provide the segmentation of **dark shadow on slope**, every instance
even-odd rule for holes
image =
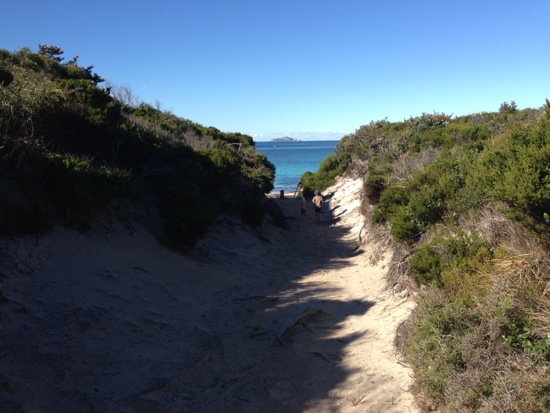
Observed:
[[[44,314],[30,312],[22,316],[28,319],[23,330],[5,330],[10,337],[0,349],[3,358],[13,348],[20,349],[0,368],[0,380],[6,379],[10,391],[0,390],[1,399],[13,404],[15,413],[17,397],[24,389],[11,382],[6,372],[26,364],[19,358],[31,357],[34,365],[42,374],[55,379],[60,385],[48,385],[64,411],[161,412],[288,412],[317,411],[322,400],[326,411],[337,410],[335,405],[331,407],[333,390],[350,379],[355,370],[347,368],[341,363],[353,343],[372,334],[367,329],[344,334],[344,326],[351,318],[363,315],[377,303],[365,300],[345,300],[342,293],[321,280],[325,271],[350,267],[350,258],[362,252],[355,241],[344,241],[348,229],[334,225],[332,213],[326,204],[323,221],[316,221],[310,204],[307,221],[302,221],[297,201],[293,199],[276,200],[287,220],[288,230],[277,226],[266,235],[268,241],[257,238],[251,248],[259,253],[250,259],[237,239],[228,240],[219,254],[230,270],[232,260],[246,263],[235,267],[247,270],[247,285],[234,283],[219,289],[192,308],[174,297],[179,292],[176,286],[159,284],[158,275],[140,265],[134,266],[123,274],[110,272],[92,275],[104,277],[105,291],[91,293],[108,297],[109,306],[94,305],[83,285],[80,297],[60,297],[57,305],[42,310],[52,314],[41,328],[31,327],[44,322]],[[367,372],[351,386],[358,391],[348,399],[350,405],[360,401],[370,382],[367,375],[383,373]],[[41,294],[53,292],[56,288],[43,279],[32,289],[27,289],[24,296],[39,300]],[[200,314],[200,325],[185,324],[185,312]],[[147,284],[133,283],[146,269],[151,276]],[[318,282],[305,282],[307,276],[318,272]],[[5,305],[24,308],[24,304],[11,300]],[[202,276],[199,272],[181,275],[191,279]],[[55,410],[58,405],[42,405],[43,410]],[[104,339],[113,343],[110,348],[102,344]],[[154,292],[155,302],[150,301],[148,292]],[[218,304],[213,308],[206,306],[212,301]],[[91,266],[102,268],[94,259]],[[272,255],[281,258],[273,264]],[[102,360],[95,365],[90,360]],[[24,288],[19,280],[17,288]],[[116,393],[111,389],[125,389]]]

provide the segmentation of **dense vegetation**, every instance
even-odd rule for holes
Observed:
[[[0,190],[0,233],[7,234],[44,230],[57,221],[84,229],[102,208],[117,199],[129,199],[152,205],[162,216],[163,240],[174,248],[184,248],[194,244],[205,232],[220,211],[239,214],[254,226],[262,221],[262,197],[273,188],[274,167],[263,154],[256,152],[252,138],[238,133],[224,133],[212,127],[205,127],[143,102],[137,102],[128,88],[99,87],[105,80],[91,71],[93,67],[80,67],[75,58],[63,64],[63,51],[55,46],[40,45],[37,53],[25,48],[15,52],[0,50]]]
[[[407,330],[404,352],[417,377],[426,409],[437,408],[451,412],[550,412],[550,104],[548,100],[543,108],[519,110],[514,102],[502,104],[498,111],[453,118],[442,113],[426,114],[401,122],[376,121],[362,127],[339,142],[334,155],[327,158],[318,172],[303,176],[306,187],[326,187],[334,182],[334,177],[347,169],[361,170],[364,178],[364,204],[372,227],[386,231],[402,254],[411,288],[417,292],[418,304]]]

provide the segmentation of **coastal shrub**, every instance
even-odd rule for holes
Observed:
[[[432,224],[438,221],[442,217],[444,210],[444,195],[440,188],[432,186],[423,186],[422,190],[410,191],[406,188],[392,187],[383,192],[380,199],[376,213],[376,220],[379,222],[385,219],[389,221],[391,225],[391,233],[398,241],[409,242],[413,242]]]
[[[158,139],[162,139],[171,141],[178,140],[186,140],[192,136],[194,140],[205,143],[212,141],[201,136],[199,130],[198,125],[177,116],[168,111],[161,111],[159,106],[155,107],[146,103],[142,102],[137,105],[126,109],[131,115],[133,121],[137,123]],[[130,100],[133,98],[126,93],[126,100]]]
[[[544,214],[548,210],[550,203],[550,189],[547,185],[550,181],[550,131],[550,120],[544,119],[525,128],[518,128],[509,132],[501,139],[489,147],[478,157],[475,168],[469,179],[469,185],[477,191],[483,191],[486,195],[505,202],[513,207],[527,212],[542,222]]]
[[[408,124],[412,126],[416,130],[420,132],[432,129],[443,128],[449,124],[450,120],[450,116],[443,113],[434,112],[433,114],[427,113],[423,113],[419,116],[415,117],[411,117],[408,121]]]
[[[245,184],[249,186],[251,190],[261,195],[268,193],[273,189],[274,178],[275,174],[275,166],[268,160],[266,155],[255,151],[253,147],[244,147],[239,152],[242,159],[241,170],[242,176],[245,180]]]
[[[447,126],[448,133],[453,136],[453,140],[455,144],[468,144],[481,142],[482,143],[488,139],[491,135],[491,131],[488,127],[484,125],[464,123],[460,123],[452,123]]]
[[[198,151],[198,153],[207,157],[215,168],[221,172],[219,175],[220,178],[227,179],[231,177],[231,175],[238,173],[240,169],[240,160],[233,150],[227,147],[220,145],[211,148]]]
[[[426,245],[418,248],[411,256],[409,260],[409,266],[413,280],[420,284],[429,285],[441,286],[441,275],[443,268],[443,264],[441,255],[433,249],[432,245]]]
[[[421,234],[422,229],[418,226],[418,222],[413,219],[410,208],[407,206],[399,206],[392,214],[389,220],[391,226],[390,232],[397,241],[411,244],[416,241],[417,241]]]
[[[423,297],[418,301],[414,316],[415,321],[408,353],[408,360],[413,366],[426,396],[433,402],[444,402],[444,394],[452,378],[457,374],[463,372],[469,355],[459,343],[474,329],[479,325],[480,319],[474,308],[462,302],[449,302],[444,294],[433,293]]]
[[[347,156],[357,158],[363,160],[370,159],[377,155],[383,147],[383,138],[387,127],[392,124],[386,120],[381,120],[377,121],[372,121],[367,125],[363,125],[353,134],[344,136],[338,143],[336,147],[336,153],[342,156]]]
[[[382,224],[386,223],[386,217],[382,214],[380,209],[375,209],[372,213],[371,217],[372,221],[373,222],[377,224]]]
[[[302,175],[300,179],[304,186],[304,193],[309,196],[313,194],[316,189],[321,191],[329,187],[335,183],[335,177],[320,173],[313,173],[308,171]]]
[[[369,174],[365,179],[363,185],[364,192],[368,199],[373,203],[378,202],[382,192],[386,187],[387,185],[385,176],[378,174]]]
[[[133,192],[131,180],[127,171],[103,166],[93,166],[89,160],[81,159],[68,154],[45,153],[36,157],[35,164],[36,169],[34,172],[53,195],[53,201],[62,210],[66,220],[70,224],[80,224],[91,219],[98,211],[116,197],[128,196]]]
[[[426,186],[421,190],[415,191],[411,193],[407,208],[409,219],[413,220],[418,228],[422,230],[428,229],[429,225],[435,223],[440,220],[443,215],[445,208],[445,194],[442,188],[435,186]]]
[[[407,357],[416,372],[424,394],[432,405],[448,411],[480,411],[484,405],[484,411],[517,411],[544,412],[548,407],[548,379],[549,365],[530,348],[531,341],[522,330],[514,337],[514,352],[507,350],[509,335],[502,322],[508,323],[501,315],[497,317],[496,302],[501,306],[508,301],[507,310],[500,314],[507,314],[510,323],[526,321],[527,315],[509,306],[509,296],[501,295],[496,289],[493,295],[488,295],[476,300],[467,300],[450,296],[438,290],[427,290],[420,299],[413,315],[413,329],[409,337],[410,343]]]
[[[207,201],[206,195],[202,189],[194,183],[186,182],[172,182],[174,181],[163,184],[162,189],[156,188],[157,192],[160,190],[162,197],[159,198],[158,204],[160,212],[164,220],[164,224],[163,233],[166,239],[167,244],[173,248],[180,249],[185,249],[192,246],[205,234],[215,215],[215,208],[211,203]]]
[[[477,143],[478,144],[483,142],[491,136],[491,130],[485,126],[468,124],[458,122],[453,123],[448,123],[443,127],[430,128],[422,131],[416,138],[417,150],[423,150],[429,147],[451,149],[457,145],[461,145]]]
[[[494,277],[505,282],[504,286],[499,292],[504,298],[498,308],[499,320],[503,329],[503,335],[507,344],[525,352],[538,352],[545,360],[550,362],[550,338],[548,334],[548,326],[550,322],[550,315],[548,311],[549,302],[547,281],[550,276],[550,263],[547,258],[539,253],[532,252],[521,256],[506,256],[495,261],[494,270]]]
[[[121,113],[121,105],[112,98],[107,92],[88,80],[84,79],[70,79],[66,80],[59,80],[58,83],[66,92],[71,94],[73,98],[73,102],[80,106],[73,108],[89,122],[94,125],[113,125],[119,120]]]
[[[408,202],[409,198],[409,194],[407,190],[402,186],[390,186],[383,190],[382,192],[377,206],[376,213],[379,222],[383,222],[387,221],[394,212],[398,210],[400,206],[405,206]]]
[[[158,157],[158,153],[162,145],[161,143],[135,123],[125,118],[119,124],[116,133],[111,134],[111,142],[109,153],[112,157],[108,157],[115,163],[128,169],[132,169],[139,173],[144,173],[146,168],[144,165],[152,162]]]
[[[386,221],[390,222],[392,235],[399,241],[409,242],[415,242],[421,234],[437,223],[442,221],[451,210],[451,206],[458,207],[457,197],[465,185],[465,172],[461,159],[457,159],[449,152],[444,152],[441,156],[421,168],[414,171],[403,181],[397,184],[382,187],[380,196],[372,219],[378,223]],[[373,187],[378,177],[374,176],[368,183]]]
[[[311,195],[314,190],[323,190],[334,184],[337,176],[344,173],[351,159],[349,154],[334,153],[327,156],[320,164],[318,171],[314,172],[308,171],[301,176],[301,181],[303,182],[306,193]]]
[[[446,292],[455,296],[469,298],[475,296],[484,296],[488,291],[490,287],[490,283],[489,279],[485,274],[489,267],[490,260],[494,258],[488,243],[476,234],[468,233],[458,229],[441,241],[437,240],[441,248],[442,253],[445,258],[443,270],[441,274],[441,283]]]
[[[14,79],[14,77],[12,73],[8,70],[0,66],[0,86],[7,87]]]
[[[486,263],[493,258],[489,244],[477,234],[467,232],[459,228],[446,229],[446,233],[433,237],[429,243],[416,247],[412,253],[409,262],[412,277],[418,284],[431,285],[442,288],[448,292],[456,295],[483,294],[481,286],[488,284],[482,274],[486,269]]]
[[[516,112],[518,110],[516,102],[512,100],[510,103],[506,102],[506,101],[502,103],[501,104],[499,108],[499,113],[504,113],[508,114]]]
[[[433,129],[428,129],[424,130],[420,133],[416,139],[414,150],[417,152],[419,152],[429,147],[437,148],[444,147],[448,148],[453,146],[455,141],[455,137],[451,130],[447,129],[447,127],[440,127]]]
[[[67,223],[83,223],[115,197],[138,195],[152,198],[165,222],[165,237],[171,245],[190,245],[203,234],[215,215],[222,210],[245,217],[253,223],[260,222],[261,200],[273,187],[274,169],[265,156],[255,153],[253,137],[237,133],[227,133],[197,124],[145,103],[123,102],[110,94],[112,87],[102,88],[97,85],[104,79],[91,72],[92,67],[78,67],[76,57],[64,64],[62,48],[40,44],[38,54],[26,48],[14,53],[0,49],[1,82],[0,88],[0,181],[16,183],[27,203],[37,217],[42,214],[45,222],[62,215]],[[227,209],[212,204],[212,194],[228,203]]]
[[[244,147],[254,146],[255,145],[252,137],[251,136],[239,133],[234,133],[222,132],[218,129],[211,126],[206,128],[199,125],[195,125],[198,129],[202,135],[207,136],[217,141],[223,142],[232,146],[237,149],[240,149]]]
[[[63,93],[51,82],[45,81],[39,76],[33,73],[29,73],[19,67],[11,67],[10,70],[13,76],[13,80],[10,84],[0,88],[0,132],[5,136],[27,136],[32,137],[40,121],[46,117],[45,115],[51,112],[63,99]]]
[[[29,231],[38,230],[45,227],[48,221],[61,218],[66,224],[76,226],[81,228],[112,200],[118,197],[132,197],[135,193],[134,182],[129,172],[123,169],[96,164],[91,159],[66,153],[51,152],[45,149],[42,142],[32,139],[12,139],[4,138],[0,150],[0,177],[16,183],[23,196],[29,200],[35,218],[32,225],[16,225]]]

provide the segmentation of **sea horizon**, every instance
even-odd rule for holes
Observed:
[[[335,151],[336,146],[339,140],[302,140],[298,141],[276,141],[256,142],[256,150],[266,155],[268,159],[276,167],[274,186],[272,192],[279,193],[282,189],[286,192],[294,192],[301,177],[305,172],[316,172],[324,159]]]

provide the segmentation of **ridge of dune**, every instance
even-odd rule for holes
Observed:
[[[308,206],[308,219],[302,222],[298,202],[293,198],[274,199],[288,219],[289,229],[282,229],[265,223],[260,230],[250,230],[229,218],[222,219],[199,244],[195,253],[187,257],[162,247],[151,232],[137,221],[129,225],[106,215],[86,235],[60,227],[39,238],[28,236],[0,240],[0,324],[3,337],[0,343],[0,396],[5,412],[88,411],[123,412],[417,412],[411,391],[412,373],[400,360],[393,343],[398,326],[407,318],[414,305],[405,292],[397,293],[387,288],[385,277],[393,254],[359,242],[365,224],[360,209],[361,180],[346,179],[328,189],[323,222],[314,221],[312,206]]]

